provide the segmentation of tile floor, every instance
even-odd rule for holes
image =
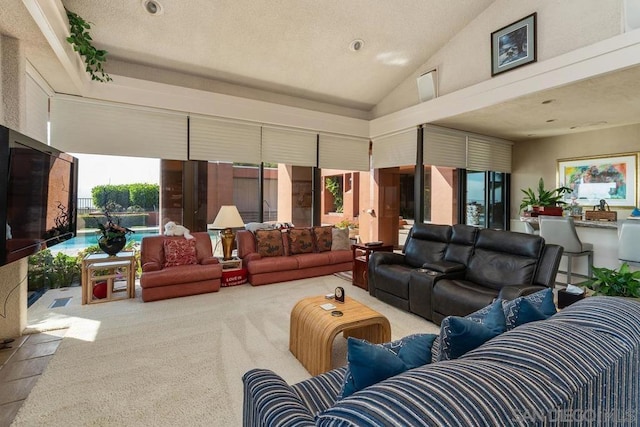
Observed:
[[[15,417],[24,400],[28,395],[56,351],[67,330],[63,329],[54,331],[18,337],[9,345],[12,347],[0,350],[0,427],[9,426]]]

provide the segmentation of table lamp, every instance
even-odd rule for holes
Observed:
[[[223,205],[220,209],[212,225],[215,228],[222,229],[224,230],[220,233],[223,249],[223,260],[228,260],[232,259],[232,254],[234,239],[235,237],[232,228],[239,228],[244,227],[244,223],[235,205]]]

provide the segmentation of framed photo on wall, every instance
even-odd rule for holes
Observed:
[[[559,186],[566,186],[572,189],[572,193],[564,195],[564,200],[568,202],[575,196],[579,205],[590,206],[597,206],[600,200],[605,200],[609,206],[630,207],[635,207],[637,202],[636,195],[638,153],[629,153],[608,156],[567,159],[558,160],[558,172]]]
[[[496,31],[491,34],[491,46],[492,76],[536,61],[536,20],[537,14],[534,13],[518,21]]]

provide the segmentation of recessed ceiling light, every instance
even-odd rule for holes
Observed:
[[[354,39],[349,45],[349,49],[354,52],[357,51],[361,50],[364,46],[364,41],[361,39]]]
[[[151,15],[152,15],[156,16],[161,14],[163,10],[163,9],[160,3],[156,0],[142,0],[142,4],[145,10]]]
[[[542,101],[541,105],[542,104],[549,104],[556,101],[554,100],[556,99],[547,99],[549,100]]]
[[[554,122],[558,119],[549,119],[545,121],[548,123]]]

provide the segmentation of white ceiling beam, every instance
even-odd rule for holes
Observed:
[[[369,134],[371,138],[419,125],[477,110],[538,92],[559,87],[640,64],[640,30],[635,30],[550,59],[542,62],[535,63],[457,91],[411,107],[371,120]]]
[[[25,6],[51,47],[56,56],[64,68],[73,84],[80,93],[84,93],[90,80],[85,70],[85,66],[83,61],[79,54],[73,50],[72,46],[65,39],[70,36],[69,25],[65,10],[60,0],[22,0]]]
[[[143,80],[110,74],[113,80],[107,84],[95,82],[90,82],[85,96],[91,98],[178,111],[270,124],[315,131],[320,131],[368,138],[369,122],[365,120],[262,101]]]

